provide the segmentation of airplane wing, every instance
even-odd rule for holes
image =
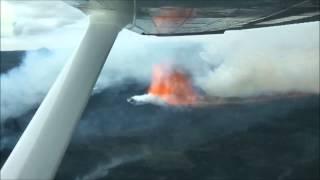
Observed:
[[[126,28],[135,32],[145,35],[167,36],[188,35],[211,34],[223,33],[229,30],[238,30],[290,24],[315,21],[319,21],[320,17],[319,5],[319,1],[315,0],[238,0],[234,1],[230,0],[199,0],[195,1],[189,0],[131,0],[134,4],[133,19]],[[83,15],[79,10],[87,14],[93,11],[102,10],[112,10],[116,11],[120,8],[118,0],[63,0],[74,8],[59,6],[62,13],[56,14],[58,21],[71,23],[54,29],[43,23],[37,21],[33,21],[29,25],[24,23],[27,27],[21,30],[21,23],[19,19],[15,22],[11,22],[11,28],[8,23],[4,25],[1,31],[11,35],[10,37],[1,36],[1,51],[26,50],[30,50],[45,47],[49,48],[74,47],[77,41],[73,39],[67,41],[75,43],[60,43],[62,40],[58,34],[62,31],[65,33],[76,34],[80,34],[84,31],[83,21],[79,21]],[[53,19],[49,17],[42,17],[40,20]],[[29,1],[34,4],[33,9],[37,8],[37,3]],[[36,35],[32,29],[38,28]],[[55,36],[55,38],[46,38],[49,36]],[[11,14],[4,11],[4,14]],[[70,35],[70,37],[80,37]],[[34,11],[30,8],[29,11]],[[72,16],[73,21],[70,20]]]
[[[211,34],[222,33],[228,30],[236,30],[256,28],[316,21],[320,21],[320,6],[318,0],[233,0],[199,0],[195,1],[191,0],[135,0],[134,19],[131,26],[128,26],[127,28],[138,33],[146,35],[168,36],[185,35]],[[102,0],[92,0],[79,3],[76,7],[85,11],[89,8],[109,8],[108,1]],[[96,4],[90,6],[89,3]]]

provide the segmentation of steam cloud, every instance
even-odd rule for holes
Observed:
[[[25,57],[21,66],[11,70],[6,74],[1,74],[1,120],[5,120],[11,117],[18,117],[29,110],[37,104],[42,100],[57,76],[63,66],[68,54],[66,50],[64,51],[61,50],[52,52],[44,49],[43,50],[32,52],[27,53]]]
[[[213,65],[219,64],[217,68],[209,73],[197,83],[209,94],[215,96],[229,97],[230,96],[243,97],[275,93],[299,92],[312,93],[319,93],[319,22],[314,23],[303,24],[244,31],[227,33],[224,37],[222,36],[212,39],[212,43],[208,43],[203,53],[203,59]]]
[[[1,50],[30,50],[39,49],[41,50],[28,51],[20,66],[13,69],[9,72],[1,75],[0,79],[1,83],[1,107],[0,120],[1,124],[5,119],[18,117],[27,112],[41,102],[47,92],[66,61],[73,50],[79,43],[88,25],[88,18],[79,10],[68,5],[61,1],[58,0],[54,1],[46,1],[42,2],[34,1],[4,1],[3,5],[5,6],[4,16],[1,16]],[[10,59],[3,59],[0,61],[10,61]]]
[[[277,93],[299,92],[308,93],[319,93],[319,22],[301,24],[242,31],[233,31],[220,35],[181,37],[154,37],[142,36],[124,29],[119,35],[110,54],[94,89],[94,93],[98,93],[106,88],[126,82],[130,79],[140,83],[148,84],[150,82],[152,65],[158,63],[172,63],[180,65],[190,72],[196,85],[211,96],[228,97],[246,97]],[[12,70],[7,74],[1,74],[1,120],[19,116],[28,111],[41,101],[72,50],[59,50],[55,49],[48,53],[39,51],[28,53],[22,66]]]

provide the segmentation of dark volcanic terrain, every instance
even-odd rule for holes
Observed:
[[[319,171],[319,95],[289,96],[284,95],[262,101],[245,101],[237,103],[226,103],[220,105],[182,108],[176,107],[162,107],[150,105],[136,106],[127,103],[126,99],[134,95],[143,93],[147,90],[147,86],[128,79],[126,83],[108,88],[98,94],[92,96],[83,116],[78,125],[57,174],[56,179],[86,179],[137,180],[196,180],[200,179],[215,180],[315,180],[320,178]],[[30,120],[35,110],[33,110],[19,118],[9,120],[2,125],[1,138],[7,138],[12,141],[13,146],[1,147],[1,167],[10,153],[12,148]],[[4,63],[1,58],[1,74],[6,72],[19,64]]]

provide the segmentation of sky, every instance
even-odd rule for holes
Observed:
[[[293,92],[310,93],[319,93],[319,22],[314,22],[284,26],[235,31],[229,31],[223,34],[213,35],[168,37],[143,36],[125,29],[120,32],[94,89],[94,93],[98,93],[107,88],[124,83],[129,79],[134,80],[138,83],[149,84],[153,64],[166,63],[178,64],[190,72],[194,84],[208,96],[225,98],[232,97],[239,97],[243,98],[255,96],[289,93]],[[29,50],[41,48],[48,48],[50,53],[39,51],[28,51],[21,66],[17,67],[5,74],[1,74],[1,121],[5,121],[11,117],[17,117],[25,113],[39,104],[54,81],[57,75],[72,52],[83,36],[88,24],[88,17],[80,11],[60,1],[1,1],[1,50]]]
[[[29,1],[3,0],[1,3],[1,51],[10,50],[32,50],[40,48],[44,46],[48,48],[69,48],[75,46],[75,44],[84,31],[88,22],[88,20],[84,14],[79,10],[70,6],[64,2],[56,0],[48,1]],[[63,37],[58,35],[62,33],[69,33]],[[60,42],[67,42],[68,43],[62,43]]]

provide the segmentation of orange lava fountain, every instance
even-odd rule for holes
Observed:
[[[182,71],[176,68],[163,64],[155,65],[153,69],[152,81],[149,89],[148,93],[153,95],[159,97],[167,103],[171,105],[192,105],[197,103],[198,99],[198,95],[194,90],[192,86],[191,82],[187,75]]]

